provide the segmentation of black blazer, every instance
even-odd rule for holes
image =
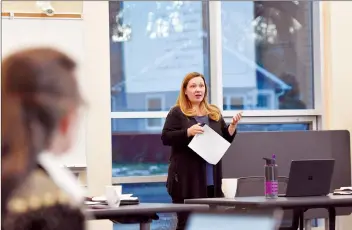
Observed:
[[[179,107],[175,107],[170,110],[167,116],[162,133],[161,139],[164,145],[171,146],[171,152],[169,170],[168,168],[167,189],[169,194],[174,200],[179,199],[202,198],[207,197],[206,170],[206,161],[191,149],[188,146],[193,137],[187,137],[187,129],[198,122],[192,117],[185,116]],[[231,143],[236,135],[237,131],[231,136],[228,132],[228,126],[222,117],[219,121],[215,121],[209,118],[209,126]],[[214,168],[214,177],[215,197],[222,197],[221,184],[222,175],[221,160]]]

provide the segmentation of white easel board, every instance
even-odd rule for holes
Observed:
[[[20,49],[30,47],[43,46],[56,48],[66,53],[76,60],[78,66],[77,71],[78,81],[81,88],[82,88],[83,74],[84,42],[84,28],[82,19],[58,19],[16,18],[10,19],[6,18],[2,18],[1,28],[2,58],[3,58],[8,54]],[[86,122],[85,113],[83,116],[78,125],[76,141],[72,149],[64,156],[59,158],[60,164],[69,167],[86,167]]]

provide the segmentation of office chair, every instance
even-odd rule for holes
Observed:
[[[264,176],[251,176],[249,177],[244,177],[238,178],[237,184],[236,197],[260,196],[264,195]],[[299,213],[294,213],[290,210],[284,210],[284,212],[281,224],[279,230],[297,230],[299,225]],[[287,186],[288,181],[288,177],[278,177],[279,187],[279,194],[285,194]],[[241,211],[246,212],[246,209]]]

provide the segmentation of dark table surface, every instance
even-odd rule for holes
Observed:
[[[103,209],[95,209],[87,208],[85,211],[88,215],[95,219],[106,219],[125,216],[132,215],[130,216],[143,215],[151,215],[159,213],[171,213],[186,212],[201,211],[208,210],[210,206],[203,204],[178,204],[156,203],[142,203],[137,205],[128,205],[112,208],[107,207]]]
[[[230,199],[232,198],[213,198],[195,199],[191,199],[185,200],[185,204],[205,204],[213,206],[241,206],[257,208],[275,208],[279,207],[285,209],[289,209],[298,207],[301,208],[314,208],[337,207],[347,207],[352,206],[352,196],[342,195],[329,195],[327,196],[305,197],[280,197],[276,199],[267,199],[263,196],[253,197],[241,197]]]

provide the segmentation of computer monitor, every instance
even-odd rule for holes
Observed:
[[[254,230],[277,230],[280,225],[282,217],[282,210],[275,210],[271,211],[267,210],[266,213],[243,213],[231,212],[219,211],[197,212],[191,214],[188,219],[186,227],[186,230],[212,230],[216,229],[221,230],[235,230],[239,229]]]

